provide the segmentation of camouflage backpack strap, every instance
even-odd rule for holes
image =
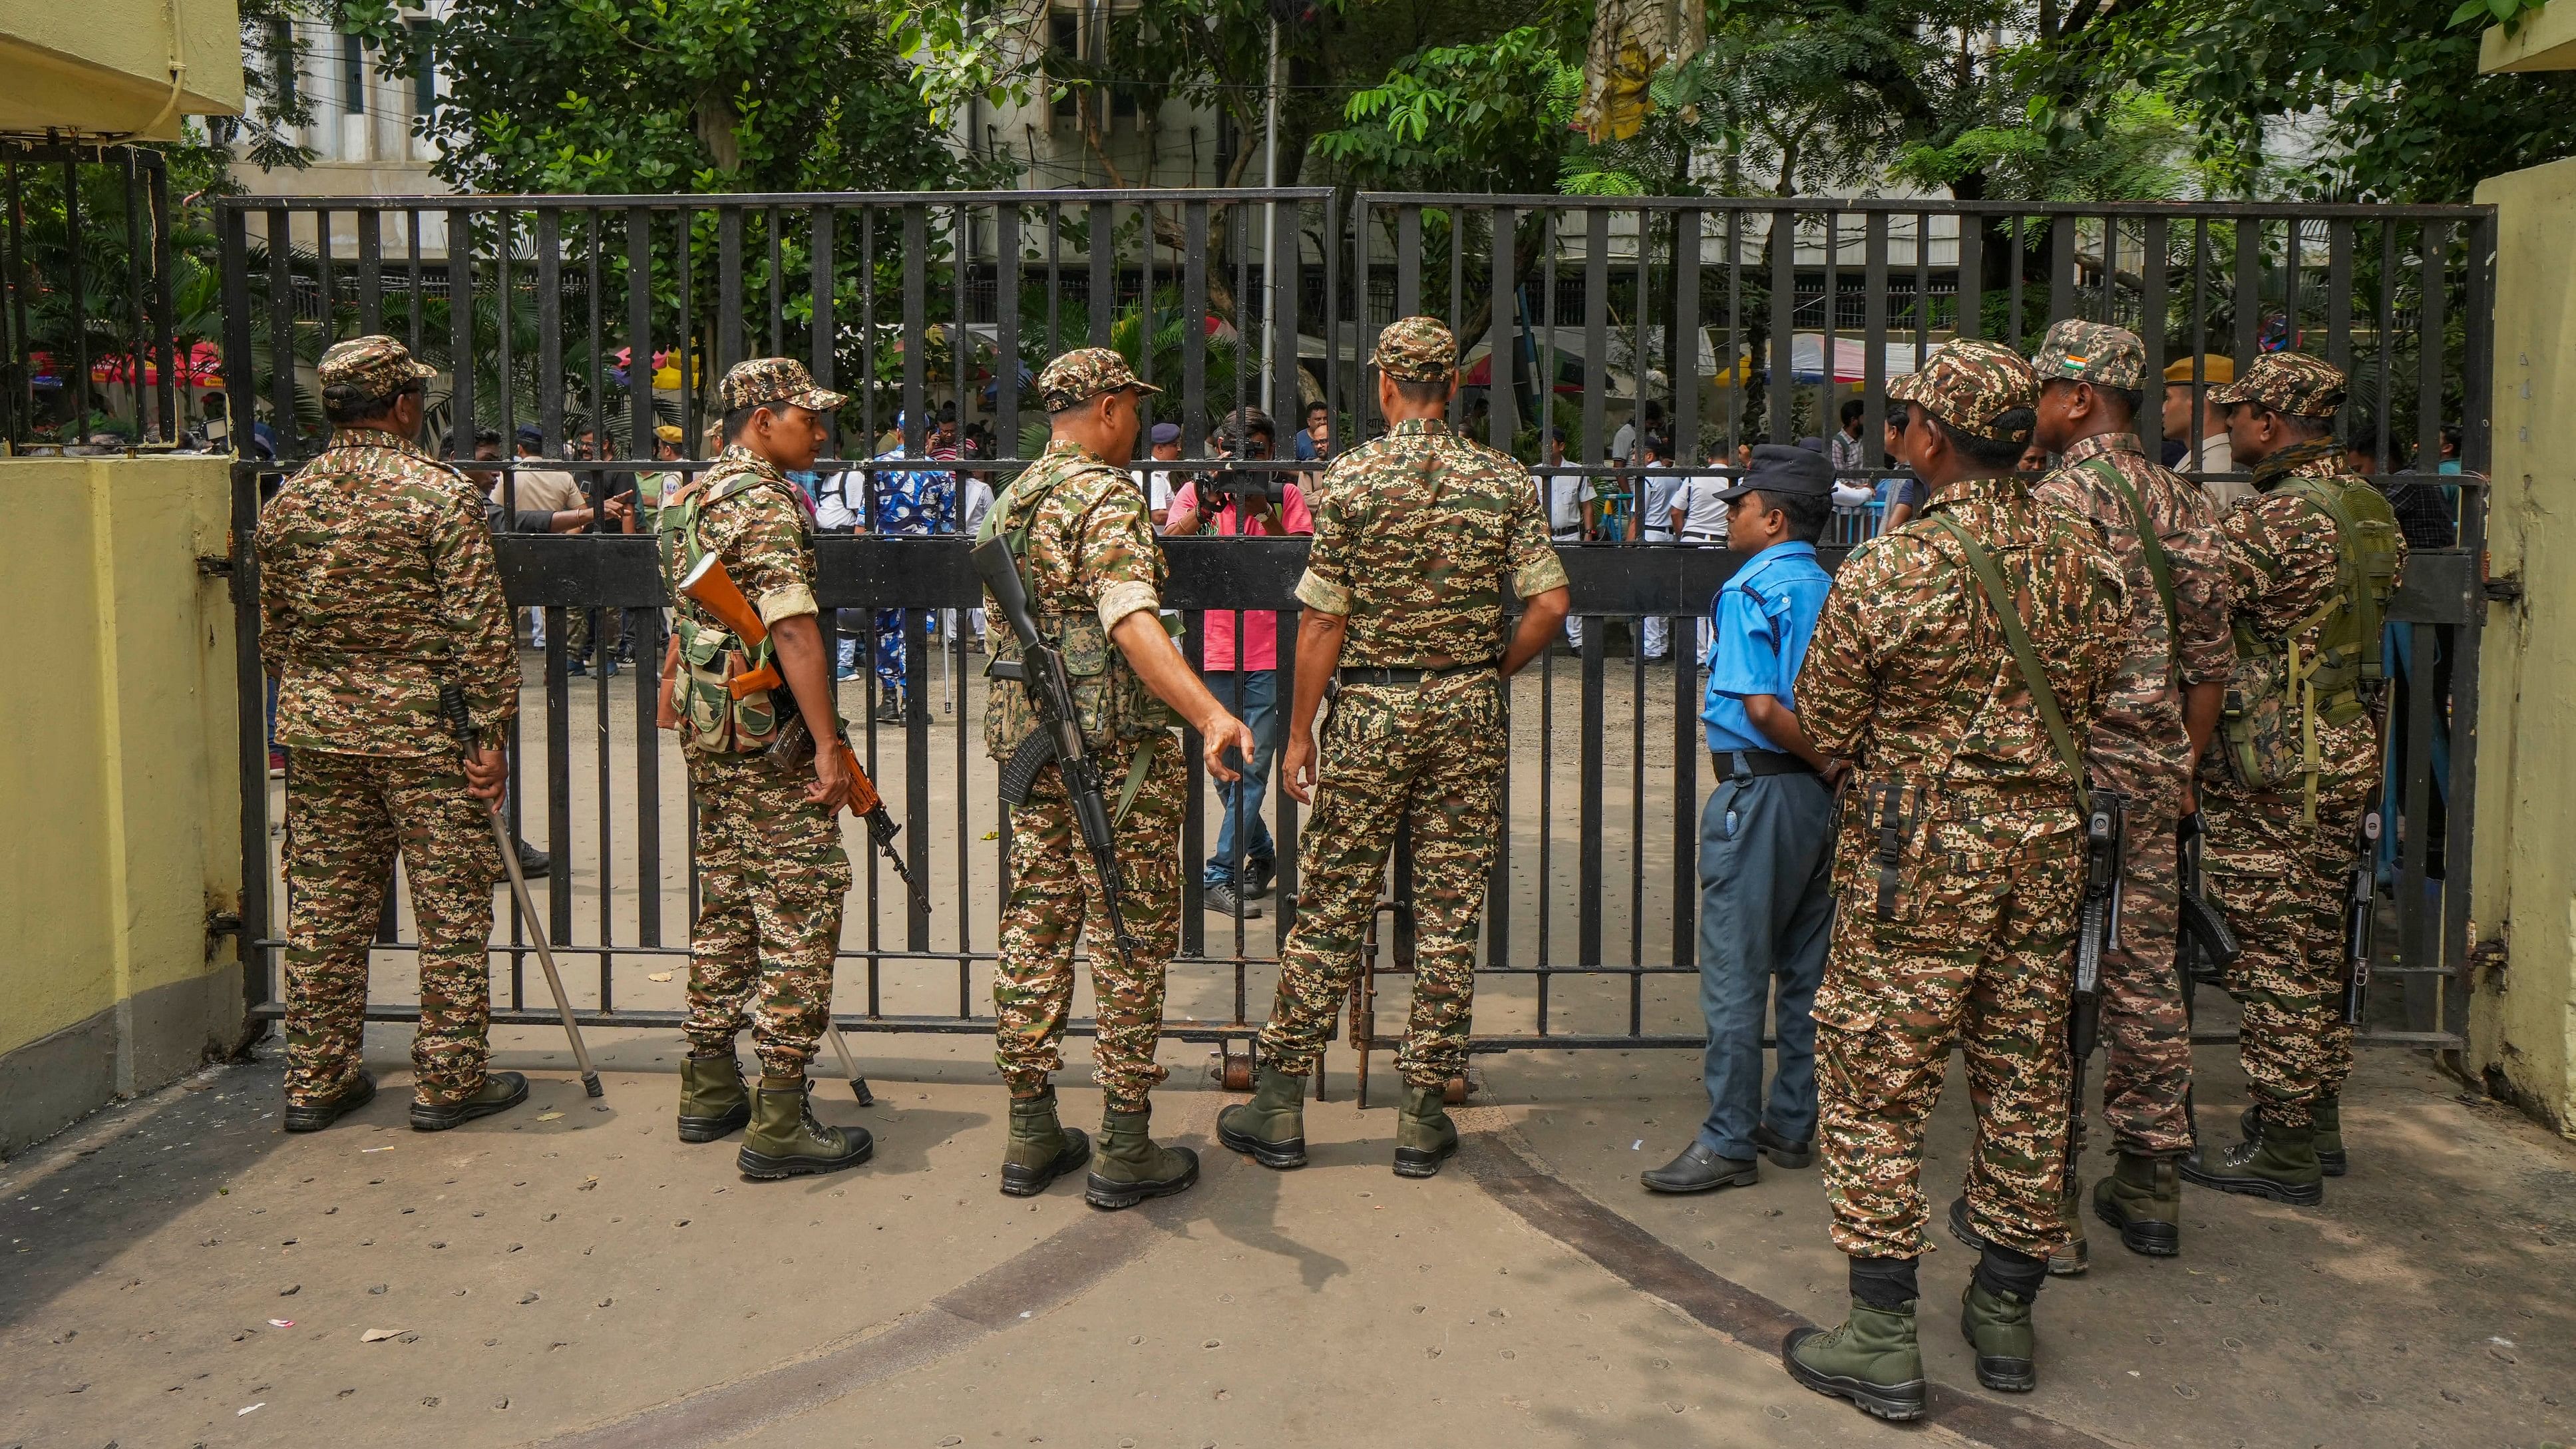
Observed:
[[[2356,659],[2359,683],[2375,683],[2385,678],[2382,655],[2383,607],[2364,553],[2365,532],[2393,533],[2393,513],[2388,521],[2362,519],[2348,491],[2311,476],[2292,476],[2282,486],[2312,503],[2327,515],[2335,528],[2338,560],[2337,592],[2333,602],[2348,606],[2354,615]]]
[[[2145,509],[2143,499],[2125,473],[2108,456],[2098,455],[2079,465],[2107,483],[2122,500],[2131,521],[2162,608],[2168,631],[2167,669],[2169,682],[2178,676],[2179,620],[2171,559]]]
[[[2017,600],[1990,553],[1955,519],[1944,512],[1933,514],[1933,521],[1945,529],[1961,548],[1987,601],[1995,609],[2019,671],[2056,751],[2073,780],[2078,811],[2089,815],[2091,804],[2083,762],[2018,608]]]

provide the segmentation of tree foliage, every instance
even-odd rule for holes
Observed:
[[[375,38],[381,70],[398,78],[435,64],[443,91],[420,129],[442,147],[436,174],[459,188],[484,191],[625,192],[908,189],[971,183],[980,177],[947,147],[872,8],[842,0],[547,0],[458,0],[431,18],[424,0],[348,0],[349,21]]]

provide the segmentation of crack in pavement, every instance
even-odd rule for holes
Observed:
[[[1459,1114],[1484,1119],[1468,1137],[1460,1160],[1470,1175],[1491,1197],[1537,1231],[1587,1259],[1637,1291],[1660,1300],[1741,1347],[1777,1361],[1782,1340],[1790,1330],[1815,1325],[1795,1311],[1716,1272],[1553,1174],[1498,1110],[1486,1107]],[[1923,1423],[1992,1449],[2114,1449],[2113,1443],[2024,1409],[1933,1384]]]

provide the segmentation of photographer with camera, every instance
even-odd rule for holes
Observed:
[[[1203,871],[1203,894],[1207,907],[1231,916],[1258,918],[1261,910],[1248,904],[1267,894],[1276,873],[1275,844],[1260,814],[1278,741],[1276,612],[1209,610],[1204,617],[1203,673],[1211,693],[1252,730],[1257,750],[1239,781],[1217,784],[1225,811],[1214,850]],[[1313,533],[1312,518],[1293,471],[1249,469],[1204,472],[1174,492],[1165,532],[1172,535],[1267,536]],[[1219,459],[1245,463],[1263,463],[1275,457],[1276,432],[1271,418],[1258,408],[1243,407],[1224,418],[1213,437]]]

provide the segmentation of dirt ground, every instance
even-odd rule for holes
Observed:
[[[552,1034],[505,1029],[497,1061],[536,1077],[527,1106],[442,1136],[406,1130],[407,1034],[377,1026],[367,1042],[384,1094],[331,1132],[284,1136],[275,1050],[102,1115],[0,1170],[0,1445],[440,1444],[1375,1445],[1442,1439],[1523,1444],[1894,1443],[1904,1434],[1791,1385],[1775,1362],[1780,1327],[1840,1316],[1843,1282],[1815,1173],[1766,1170],[1759,1186],[1680,1200],[1643,1193],[1634,1175],[1679,1147],[1702,1109],[1692,1053],[1519,1053],[1480,1060],[1468,1151],[1436,1180],[1405,1182],[1387,1170],[1393,1111],[1353,1107],[1347,1053],[1307,1122],[1313,1165],[1284,1175],[1216,1150],[1202,1049],[1167,1043],[1157,1126],[1206,1155],[1196,1190],[1123,1215],[1091,1211],[1068,1183],[1031,1202],[995,1191],[1004,1105],[982,1042],[906,1037],[863,1041],[876,1107],[823,1082],[821,1114],[876,1133],[876,1161],[833,1177],[751,1185],[732,1172],[733,1143],[686,1147],[670,1132],[679,1045],[671,1033],[598,1033],[607,1097],[586,1101]],[[1948,1311],[1970,1263],[1944,1243],[1924,1265],[1923,1344],[1940,1396],[1933,1433],[1987,1444],[2529,1446],[2576,1435],[2576,1147],[2460,1089],[2415,1056],[2370,1053],[2346,1109],[2356,1166],[2314,1210],[2187,1191],[2185,1255],[2148,1261],[2100,1240],[2091,1274],[2046,1289],[2039,1392],[2014,1399],[1976,1389]],[[1927,1178],[1936,1206],[1955,1190],[1967,1136],[1957,1080],[1933,1130]],[[2203,1123],[2230,1123],[2243,1094],[2229,1051],[2201,1049]],[[1098,1095],[1068,1073],[1070,1119],[1089,1121]]]

